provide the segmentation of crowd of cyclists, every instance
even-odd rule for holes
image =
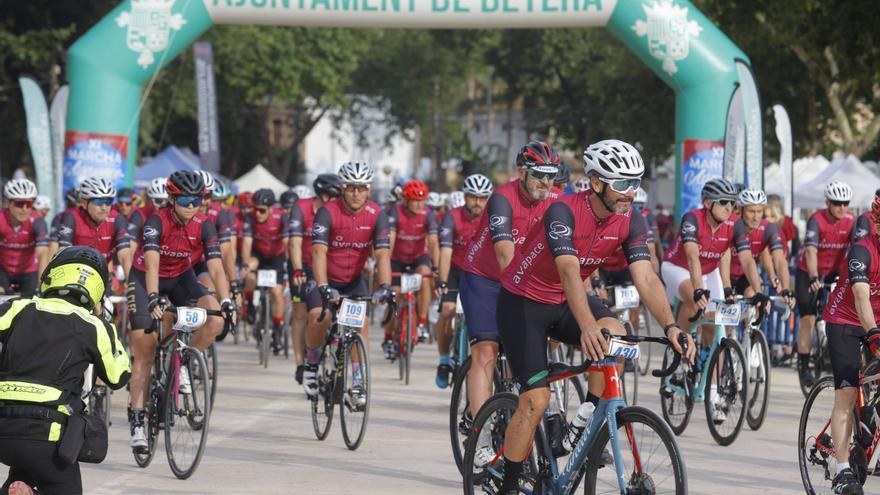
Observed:
[[[588,360],[601,361],[608,351],[608,335],[626,335],[624,324],[611,310],[606,287],[630,285],[677,352],[692,364],[699,350],[690,331],[695,313],[713,313],[717,302],[743,294],[759,306],[768,306],[772,294],[780,297],[800,315],[793,345],[800,383],[809,388],[822,370],[809,364],[817,307],[823,307],[836,394],[831,426],[834,446],[850,444],[863,343],[876,355],[880,346],[880,237],[880,194],[858,220],[849,210],[853,188],[835,180],[825,189],[826,207],[810,216],[801,246],[790,218],[778,216],[765,193],[716,177],[703,185],[700,208],[684,213],[671,244],[663,242],[642,181],[646,168],[636,147],[619,140],[604,140],[588,146],[583,153],[583,176],[572,182],[571,172],[550,144],[535,140],[524,145],[516,156],[516,176],[499,186],[482,173],[464,177],[460,189],[443,197],[418,178],[403,180],[383,199],[374,194],[374,166],[364,161],[345,162],[336,173],[321,173],[310,187],[296,186],[277,197],[269,188],[232,194],[231,184],[204,171],[179,171],[151,182],[142,199],[132,188],[120,188],[101,177],[88,177],[66,195],[66,208],[47,223],[48,202],[29,179],[13,179],[3,186],[4,207],[0,219],[0,292],[30,297],[38,292],[38,278],[57,251],[74,246],[90,246],[100,253],[113,280],[111,291],[127,296],[129,328],[122,329],[132,355],[129,406],[130,446],[136,451],[149,448],[144,416],[158,336],[150,332],[163,317],[163,303],[209,309],[207,323],[193,333],[188,345],[205,351],[221,333],[226,318],[254,322],[258,270],[275,270],[275,286],[268,289],[272,303],[271,346],[276,355],[282,347],[286,308],[291,304],[290,333],[296,367],[292,374],[310,399],[318,393],[318,363],[331,320],[320,317],[328,302],[344,297],[371,297],[374,305],[390,304],[400,292],[401,274],[421,274],[416,311],[419,341],[435,337],[438,355],[435,382],[440,389],[450,386],[452,323],[460,303],[470,348],[465,421],[472,421],[495,390],[493,378],[499,354],[503,351],[519,393],[519,403],[505,434],[502,453],[490,444],[478,445],[475,467],[503,460],[504,474],[498,493],[516,493],[534,435],[551,398],[547,377],[549,340],[580,348]],[[844,449],[838,449],[832,491],[847,494],[863,493]],[[382,352],[388,360],[397,356],[396,321],[391,319],[383,330]],[[597,405],[606,387],[600,372],[588,374],[586,400]],[[344,399],[355,407],[365,404],[365,389],[355,368],[355,384]],[[826,304],[817,303],[817,291],[836,282]],[[702,325],[700,342],[711,342],[716,326]],[[711,419],[723,422],[725,411],[715,408]],[[429,323],[429,312],[440,305],[435,325]],[[180,374],[180,389],[188,390],[188,374]],[[0,388],[0,403],[15,399]],[[639,329],[639,313],[633,313],[631,327]],[[366,340],[369,325],[360,330]]]

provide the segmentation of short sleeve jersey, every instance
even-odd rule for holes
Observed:
[[[439,226],[435,212],[428,208],[424,208],[422,212],[415,214],[411,213],[402,201],[394,208],[390,210],[389,223],[391,230],[395,232],[395,240],[392,252],[391,259],[404,264],[411,264],[428,251],[427,240],[429,235],[437,235]]]
[[[572,195],[568,195],[550,205],[546,212],[543,223],[534,225],[526,237],[524,248],[518,252],[501,276],[502,287],[513,293],[543,304],[561,304],[566,299],[554,258],[565,255],[575,256],[579,261],[581,278],[585,279],[600,266],[617,250],[623,250],[629,264],[641,260],[651,260],[647,245],[647,223],[643,221],[631,222],[632,211],[624,215],[614,214],[601,220],[592,209],[589,198],[593,191],[585,191]]]
[[[451,267],[461,269],[464,262],[465,252],[479,225],[481,216],[471,217],[464,205],[450,210],[444,217],[440,227],[439,239],[441,247],[452,247]]]
[[[17,275],[25,273],[36,272],[38,267],[35,251],[36,247],[48,246],[48,230],[43,218],[29,218],[17,227],[14,226],[8,208],[3,208],[0,212],[0,267],[9,275]]]
[[[310,198],[301,199],[292,207],[289,222],[289,231],[291,237],[302,237],[302,262],[305,267],[310,267],[312,258],[312,238],[311,234],[315,216],[314,199]]]
[[[601,267],[605,270],[611,272],[619,271],[627,268],[629,264],[628,258],[622,246],[608,257]],[[646,230],[646,244],[651,244],[655,242],[654,232],[650,227],[649,219],[645,215],[636,214],[631,217],[631,223],[640,222],[646,224],[642,227]]]
[[[288,237],[289,218],[286,212],[279,208],[272,208],[269,213],[267,220],[261,223],[256,220],[254,212],[245,217],[243,228],[243,237],[253,237],[252,249],[262,257],[267,258],[278,256],[284,253],[284,244],[283,240]]]
[[[116,251],[130,248],[127,223],[122,215],[113,211],[101,222],[97,224],[90,218],[88,213],[84,208],[79,208],[71,213],[65,213],[58,228],[58,242],[60,247],[79,246],[89,246],[95,248],[107,261],[111,261]]]
[[[863,239],[874,234],[875,230],[874,224],[870,217],[870,210],[858,216],[852,231],[851,243],[854,244]]]
[[[53,218],[50,225],[50,229],[48,237],[49,241],[58,241],[58,234],[57,230],[63,216],[67,213],[71,213],[75,212],[79,208],[75,207],[69,207],[64,210],[56,214]]]
[[[341,197],[328,202],[316,213],[312,228],[312,243],[327,246],[327,277],[330,281],[347,284],[358,278],[363,270],[371,249],[390,249],[388,217],[380,206],[370,200],[357,212],[352,212],[344,204]]]
[[[841,274],[841,278],[830,296],[822,317],[829,323],[862,326],[855,305],[855,299],[852,289],[853,285],[859,283],[865,283],[869,285],[870,294],[869,298],[875,317],[874,326],[880,326],[880,239],[876,236],[870,236],[862,239],[852,246],[847,256],[846,270]]]
[[[160,278],[174,278],[189,270],[195,262],[200,261],[204,255],[205,260],[220,258],[219,243],[214,225],[205,215],[198,213],[185,224],[178,220],[173,208],[162,208],[151,215],[147,220],[143,230],[143,241],[134,260],[134,267],[145,272],[144,251],[158,251],[160,255],[159,272]]]
[[[706,275],[717,268],[721,258],[728,249],[732,247],[736,249],[749,249],[748,236],[742,236],[737,242],[734,237],[734,220],[730,219],[721,224],[717,230],[713,232],[709,224],[708,218],[709,212],[704,207],[685,213],[682,219],[678,234],[666,254],[664,260],[682,268],[688,269],[687,257],[683,247],[685,243],[691,242],[699,244],[699,254],[702,275]]]
[[[789,260],[791,255],[789,243],[793,240],[797,240],[798,236],[798,230],[790,216],[784,216],[783,219],[782,226],[779,230],[779,232],[782,242],[785,258]]]
[[[762,220],[758,228],[749,232],[743,220],[738,219],[734,226],[734,236],[737,241],[736,245],[740,246],[742,237],[747,236],[749,244],[749,248],[753,259],[757,260],[765,248],[769,248],[771,252],[775,250],[782,250],[782,243],[776,225],[769,222],[766,218]],[[732,279],[736,279],[742,276],[744,272],[738,257],[738,246],[737,251],[732,254],[730,273]]]
[[[462,270],[496,281],[500,281],[501,270],[498,264],[493,244],[504,240],[513,242],[516,254],[523,250],[527,233],[534,226],[541,223],[548,207],[559,196],[552,189],[548,200],[532,202],[521,186],[521,180],[517,179],[498,187],[490,198],[470,245],[467,249]]]
[[[855,217],[850,213],[839,219],[835,219],[826,208],[813,214],[808,221],[804,241],[804,247],[811,246],[817,248],[818,276],[825,277],[836,271],[843,261],[850,244]],[[806,249],[802,249],[796,261],[797,268],[805,272],[809,271],[806,264]]]

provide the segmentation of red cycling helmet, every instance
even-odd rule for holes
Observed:
[[[253,192],[243,192],[238,195],[239,206],[247,206],[254,207],[253,196]]]
[[[426,200],[430,192],[428,186],[423,182],[417,179],[411,179],[404,185],[402,193],[404,198],[407,200],[421,201]]]

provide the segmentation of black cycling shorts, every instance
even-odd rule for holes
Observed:
[[[431,261],[428,254],[423,254],[412,262],[408,264],[391,259],[391,270],[395,273],[416,273],[418,267],[424,265],[431,269]],[[400,276],[394,276],[392,282],[392,286],[400,286]]]
[[[127,292],[128,309],[130,317],[131,326],[132,330],[143,330],[149,328],[154,328],[155,322],[152,318],[148,308],[149,299],[145,281],[145,272],[133,267],[130,271]],[[211,294],[209,290],[199,283],[194,271],[191,269],[176,277],[168,278],[159,277],[159,293],[168,297],[171,303],[176,306],[188,306],[192,301]]]
[[[810,291],[810,278],[807,272],[800,269],[796,269],[795,280],[795,292],[798,311],[801,317],[809,315],[815,316],[817,314],[818,300],[816,293]],[[830,283],[836,280],[838,276],[838,272],[834,272],[825,277],[824,282]]]
[[[0,287],[2,287],[7,294],[11,294],[11,285],[16,283],[19,287],[18,291],[22,297],[30,297],[35,294],[37,286],[37,271],[10,275],[1,269],[0,270]]]
[[[520,392],[549,386],[545,377],[528,384],[531,377],[548,369],[547,350],[547,337],[573,346],[579,344],[581,332],[579,326],[571,312],[567,303],[555,304],[544,304],[512,293],[502,288],[498,299],[497,324],[501,336],[502,344],[514,377],[521,385]],[[595,296],[587,296],[590,309],[596,320],[616,317],[602,300]]]
[[[342,296],[357,297],[365,297],[369,295],[367,285],[362,274],[352,281],[347,283],[341,282],[330,281],[328,285],[337,290]],[[322,302],[319,290],[315,284],[306,284],[311,285],[311,289],[308,293],[305,300],[308,310],[322,307]]]
[[[456,303],[457,299],[460,282],[461,273],[460,269],[451,266],[447,278],[447,286],[448,292],[441,296],[441,303]]]
[[[828,323],[826,327],[827,342],[830,355],[835,389],[839,389],[847,387],[857,387],[859,380],[859,372],[861,365],[861,344],[860,339],[866,333],[861,326]]]
[[[285,271],[285,258],[283,253],[275,256],[267,257],[263,256],[259,253],[255,251],[251,254],[258,262],[258,266],[257,270],[264,269],[268,269],[275,270],[276,274],[276,284],[283,284]],[[256,277],[256,272],[254,272],[254,276]]]

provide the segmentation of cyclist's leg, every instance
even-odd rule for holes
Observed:
[[[431,276],[431,261],[427,254],[420,256],[413,264],[415,272],[423,276],[417,300],[418,302],[417,306],[418,322],[419,325],[427,325],[427,317],[433,293],[434,282]]]
[[[307,395],[311,397],[317,394],[317,372],[325,337],[332,321],[332,316],[327,313],[322,321],[318,321],[322,312],[322,303],[320,294],[317,287],[313,287],[306,295],[306,308],[308,313],[305,334],[305,361],[303,375],[303,386]]]
[[[492,394],[494,371],[501,339],[497,329],[496,314],[497,303],[500,287],[499,283],[480,276],[466,272],[462,273],[460,293],[467,323],[468,337],[470,344],[471,365],[467,379],[467,391],[471,417],[475,417],[479,409]]]
[[[298,371],[297,372],[300,377],[302,372],[299,368],[304,364],[305,354],[305,334],[308,317],[308,310],[305,304],[305,300],[308,292],[308,288],[312,280],[311,271],[308,267],[304,267],[303,272],[309,282],[300,287],[292,285],[293,276],[288,277],[291,282],[290,291],[292,295],[297,295],[298,301],[294,303],[291,321],[291,340]]]
[[[834,406],[832,410],[831,425],[832,444],[835,448],[837,461],[837,473],[848,467],[849,455],[849,449],[841,446],[849,446],[852,435],[854,421],[852,412],[856,402],[859,379],[859,366],[861,361],[859,336],[864,335],[864,330],[860,327],[850,325],[834,324],[828,324],[827,329],[828,344],[834,379],[835,393]]]
[[[384,327],[384,335],[382,347],[386,358],[391,359],[396,355],[396,348],[397,342],[394,337],[395,330],[398,325],[399,315],[390,318],[388,322]],[[400,286],[400,277],[395,275],[392,279],[392,289],[399,304],[402,300]],[[394,273],[404,273],[409,266],[395,260],[391,260],[391,271]]]
[[[435,330],[439,354],[442,363],[445,355],[448,364],[449,349],[452,333],[451,323],[456,309],[457,291],[459,287],[460,271],[455,268],[451,268],[447,278],[447,287],[449,291],[440,298],[441,306],[440,312]]]
[[[800,315],[799,326],[797,337],[797,349],[799,365],[805,365],[808,361],[811,350],[812,334],[816,319],[817,307],[816,295],[809,290],[810,284],[809,275],[802,270],[797,269],[795,279],[795,288],[798,311]]]
[[[280,349],[280,332],[283,326],[284,315],[286,303],[283,299],[284,265],[284,256],[281,254],[261,261],[260,269],[271,269],[276,271],[276,285],[270,289],[270,295],[272,302],[272,313],[273,325],[272,344],[275,349]]]
[[[130,427],[130,445],[135,448],[144,448],[148,446],[144,424],[145,419],[144,411],[150,384],[150,377],[158,342],[156,333],[146,334],[144,330],[153,326],[154,322],[148,310],[148,297],[145,286],[145,273],[133,267],[129,275],[129,282],[127,292],[127,300],[131,330],[129,337],[129,345],[132,358],[131,377],[129,384],[130,395],[128,412]]]
[[[607,329],[613,335],[625,335],[626,331],[620,320],[614,314],[602,299],[595,296],[587,296],[590,309],[597,322],[598,327]],[[562,342],[579,344],[581,332],[580,327],[566,304],[563,316],[559,324],[549,332],[551,337]],[[604,372],[590,372],[588,376],[588,390],[587,399],[597,405],[599,397],[601,397],[605,387]],[[622,361],[618,371],[622,372]]]
[[[189,305],[191,300],[195,300],[198,307],[214,311],[220,311],[220,305],[216,298],[202,285],[198,281],[194,272],[191,268],[176,278],[175,286],[170,295],[173,303],[178,306]],[[214,342],[216,337],[221,333],[223,326],[223,318],[218,316],[208,316],[206,323],[192,334],[189,344],[199,350],[205,350]]]
[[[194,272],[197,276],[198,282],[205,287],[208,291],[214,293],[216,289],[212,279],[208,272],[206,263],[203,261],[196,263],[192,267]]]
[[[692,324],[687,319],[696,313],[698,308],[693,299],[693,287],[688,270],[668,262],[662,265],[661,270],[662,278],[665,285],[668,299],[672,301],[677,299],[681,302],[679,307],[678,322],[679,327],[686,330],[691,328]]]

